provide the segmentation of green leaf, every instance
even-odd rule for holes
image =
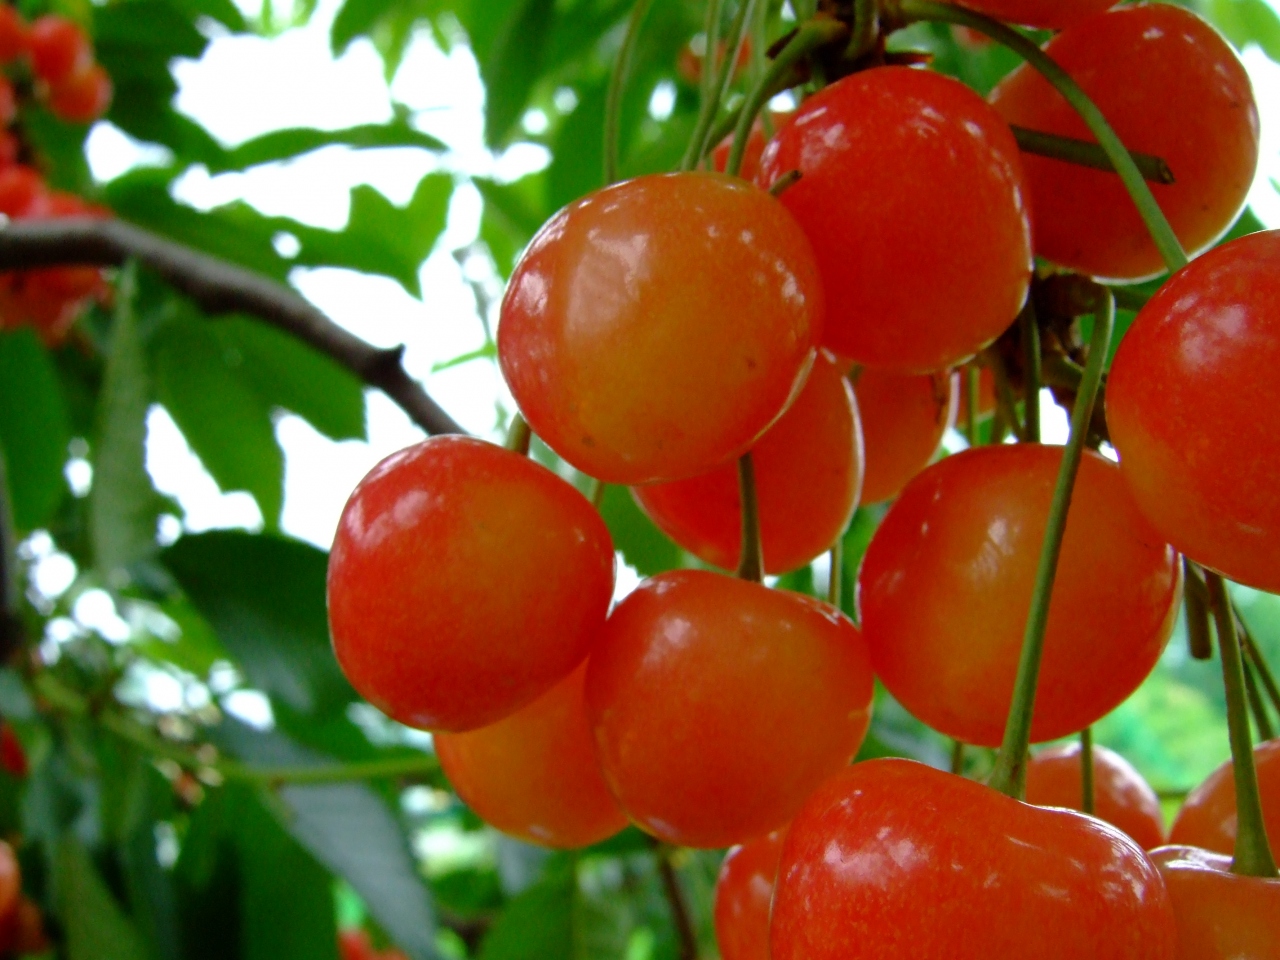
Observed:
[[[207,16],[221,23],[233,32],[244,32],[249,28],[243,16],[232,0],[173,0],[174,4],[183,10],[189,19],[194,21],[200,16]]]
[[[56,862],[59,898],[59,913],[66,935],[67,954],[70,960],[148,960],[137,932],[121,910],[83,846],[73,835],[67,834],[59,842]]]
[[[345,0],[339,9],[331,26],[330,39],[331,50],[335,57],[341,54],[357,37],[369,34],[378,20],[397,6],[395,0]]]
[[[474,21],[467,26],[475,41],[481,76],[485,85],[485,141],[491,148],[502,144],[524,112],[535,84],[541,75],[543,63],[542,51],[549,32],[556,0],[507,0],[500,4],[485,5],[484,13],[476,13],[496,26],[496,30],[483,43],[475,36]],[[499,6],[507,8],[503,11],[492,9]]]
[[[343,145],[358,148],[401,147],[414,147],[434,151],[447,149],[441,141],[402,122],[387,124],[368,124],[330,131],[308,128],[294,128],[275,131],[252,139],[227,151],[219,166],[211,167],[212,173],[224,170],[240,170],[257,165],[292,158],[332,145]]]
[[[478,960],[572,960],[576,955],[574,929],[574,902],[577,886],[572,860],[550,865],[545,877],[509,902],[481,944]]]
[[[609,485],[606,489],[600,511],[608,526],[616,549],[622,552],[624,559],[644,577],[681,566],[681,553],[678,547],[662,533],[640,509],[626,486]]]
[[[254,535],[236,531],[218,531],[184,537],[162,554],[162,560],[243,670],[250,685],[279,698],[298,710],[318,715],[341,712],[356,696],[339,669],[330,646],[325,605],[326,554],[304,543],[268,535]]]
[[[146,418],[151,396],[149,370],[132,305],[133,282],[127,273],[118,290],[118,304],[111,335],[103,384],[98,407],[98,438],[93,447],[93,483],[89,494],[90,528],[95,563],[112,583],[128,568],[155,553],[156,522],[160,500],[152,486],[145,467]]]
[[[156,374],[156,394],[208,471],[223,490],[248,490],[258,503],[267,527],[276,528],[283,502],[284,455],[276,441],[271,408],[240,373],[237,356],[225,349],[206,323],[193,319],[167,324],[154,338],[153,355]]]
[[[1235,46],[1242,49],[1251,42],[1259,45],[1271,60],[1280,62],[1280,15],[1265,0],[1204,0],[1202,5],[1207,18],[1224,33]]]
[[[191,604],[182,597],[170,597],[157,606],[137,600],[130,601],[136,606],[150,608],[168,628],[163,630],[151,627],[153,617],[142,617],[142,632],[131,640],[131,646],[144,656],[157,662],[168,663],[198,677],[205,677],[217,661],[228,661],[230,657],[211,627]]]
[[[4,458],[14,523],[19,530],[28,531],[46,524],[67,492],[62,473],[70,437],[66,408],[55,367],[32,329],[0,333],[0,452]]]
[[[198,60],[209,43],[189,17],[172,4],[163,0],[126,0],[93,9],[93,26],[95,53],[100,61],[109,66],[107,58],[122,57],[159,59],[167,63],[173,56]]]
[[[603,127],[608,83],[603,79],[586,89],[577,91],[581,100],[557,132],[552,145],[552,160],[545,172],[548,209],[558,209],[603,185]]]

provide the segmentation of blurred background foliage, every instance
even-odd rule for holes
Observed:
[[[280,534],[284,461],[273,424],[280,411],[296,413],[333,440],[366,436],[364,386],[345,370],[284,334],[246,317],[212,322],[150,274],[123,269],[110,307],[92,309],[62,348],[47,350],[30,330],[0,332],[0,442],[17,540],[24,646],[0,673],[0,712],[24,745],[31,767],[25,779],[0,772],[0,834],[18,841],[28,890],[45,910],[58,952],[75,960],[332,959],[340,927],[366,926],[378,947],[394,945],[409,957],[672,959],[681,952],[662,860],[668,858],[702,953],[715,955],[709,914],[718,852],[660,851],[634,829],[582,853],[551,853],[496,835],[461,806],[436,768],[427,736],[397,726],[357,699],[330,653],[324,609],[324,552]],[[400,207],[369,186],[354,188],[346,227],[334,231],[263,213],[242,202],[200,211],[174,198],[173,182],[195,166],[214,172],[245,170],[339,144],[359,149],[406,145],[447,156],[447,148],[400,108],[388,122],[337,129],[289,128],[229,146],[175,107],[174,60],[200,57],[212,36],[244,32],[271,35],[308,20],[315,4],[265,5],[251,18],[229,0],[66,0],[53,8],[85,24],[117,86],[108,121],[164,158],[98,185],[85,162],[85,129],[58,123],[34,107],[21,120],[52,184],[104,202],[121,217],[284,282],[296,266],[327,265],[387,276],[426,301],[418,269],[442,236],[452,193],[470,183],[483,199],[478,241],[458,255],[485,257],[500,280],[539,225],[561,205],[603,184],[602,129],[607,85],[630,8],[629,0],[344,0],[331,26],[334,53],[368,37],[393,76],[414,37],[426,30],[443,50],[469,46],[485,84],[484,139],[495,152],[517,141],[544,145],[550,162],[513,183],[443,165]],[[1098,740],[1123,752],[1171,799],[1195,784],[1228,754],[1218,667],[1189,659],[1181,624],[1156,672],[1126,704],[1096,727]],[[675,166],[696,116],[702,3],[662,0],[647,17],[622,105],[621,170],[627,176]],[[180,508],[155,490],[144,460],[147,412],[162,404],[221,489],[249,491],[263,514],[264,530],[183,533]],[[985,91],[1014,64],[1010,54],[937,27],[919,27],[895,37],[894,46],[931,51],[935,67]],[[624,489],[609,488],[602,508],[624,561],[641,576],[692,562],[647,522]],[[952,747],[881,695],[864,755],[906,754],[945,767]],[[1253,44],[1280,59],[1280,18],[1261,0],[1207,0],[1198,7],[1238,46]],[[1280,597],[1237,590],[1243,614],[1271,662],[1280,664]],[[883,509],[862,509],[846,537],[845,603],[851,610],[852,572]],[[755,32],[755,62],[792,14],[773,2]],[[793,590],[826,591],[822,564],[782,578]],[[269,706],[252,725],[227,706],[246,697]],[[452,363],[493,363],[492,341]],[[576,483],[586,483],[541,447],[536,454]],[[47,10],[42,0],[23,0],[28,17]],[[158,676],[175,695],[156,698]],[[971,751],[971,770],[988,761]]]

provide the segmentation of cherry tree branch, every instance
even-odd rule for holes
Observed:
[[[290,334],[334,360],[368,384],[385,392],[428,434],[466,433],[402,367],[403,346],[387,349],[375,347],[339,326],[297,292],[260,274],[164,238],[141,228],[116,219],[65,218],[50,221],[12,222],[0,229],[0,270],[72,265],[119,266],[133,258],[192,300],[209,316],[245,312]]]

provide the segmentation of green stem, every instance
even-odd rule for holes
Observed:
[[[658,870],[670,911],[677,938],[679,960],[697,960],[698,954],[697,937],[689,908],[679,884],[679,880],[672,862],[672,849],[664,844],[659,844],[655,851]]]
[[[1184,557],[1184,607],[1186,616],[1189,654],[1194,659],[1204,661],[1211,659],[1213,654],[1213,642],[1209,608],[1207,587],[1202,573],[1195,563]]]
[[[1024,438],[1026,442],[1039,443],[1041,439],[1040,392],[1043,381],[1041,365],[1041,348],[1039,328],[1033,302],[1029,297],[1019,317],[1023,356],[1023,377],[1025,412],[1025,429]]]
[[[1116,172],[1115,167],[1107,154],[1097,143],[1012,125],[1010,127],[1021,151],[1107,172]],[[1171,170],[1162,158],[1149,154],[1127,151],[1145,180],[1166,185],[1173,184],[1175,179]],[[1117,297],[1118,306],[1123,306]]]
[[[1069,441],[1064,449],[1048,516],[1034,584],[1011,706],[1003,740],[989,784],[996,789],[1019,800],[1024,796],[1027,755],[1036,690],[1043,650],[1052,589],[1076,476],[1082,456],[1114,321],[1114,302],[1108,292],[1099,287],[1099,299],[1085,372],[1072,413]]]
[[[1280,714],[1280,688],[1252,634],[1244,620],[1237,610],[1237,623],[1246,653],[1263,685],[1275,710]]]
[[[1117,307],[1126,310],[1136,312],[1143,308],[1150,298],[1148,294],[1140,290],[1124,286],[1112,286],[1111,289],[1116,299]]]
[[[958,776],[963,774],[964,766],[965,743],[956,739],[953,743],[950,766],[950,773]]]
[[[1015,399],[1004,359],[997,347],[993,346],[986,349],[982,355],[985,363],[992,370],[998,409],[1007,424],[1021,441],[1025,438],[1025,433],[1017,413]],[[1000,442],[993,431],[992,443]]]
[[[966,426],[967,437],[970,447],[975,447],[979,445],[978,432],[978,407],[980,388],[980,372],[977,366],[971,364],[965,371],[967,419]]]
[[[602,504],[607,485],[601,480],[597,478],[593,478],[588,490],[588,498],[594,507],[599,510]]]
[[[843,572],[843,535],[841,535],[830,548],[830,574],[827,595],[827,600],[830,605],[838,609],[840,609]]]
[[[851,61],[855,61],[871,50],[879,34],[879,10],[876,0],[853,0],[854,19],[852,32],[845,53],[846,58]]]
[[[629,19],[623,43],[613,66],[607,93],[604,127],[604,177],[606,185],[617,181],[620,149],[620,117],[624,88],[630,72],[640,34],[641,25],[652,4],[652,0],[636,0]]]
[[[1095,776],[1092,727],[1087,727],[1080,732],[1081,752],[1082,796],[1082,812],[1091,815],[1095,814],[1096,804]]]
[[[775,198],[780,196],[788,189],[796,183],[803,177],[799,170],[792,170],[782,174],[769,186],[768,191]]]
[[[731,28],[732,44],[726,52],[727,55],[721,66],[714,95],[716,114],[725,101],[733,81],[738,59],[749,31],[755,6],[762,0],[741,0]],[[713,148],[715,141],[706,136],[700,146],[698,157],[699,161]]]
[[[784,48],[780,51],[767,72],[751,88],[739,114],[726,171],[735,176],[740,170],[751,128],[756,116],[772,94],[775,85],[783,79],[798,61],[819,47],[837,40],[848,30],[838,21],[816,20],[801,25]]]
[[[919,21],[936,21],[963,25],[976,30],[1007,47],[1020,56],[1046,79],[1080,116],[1110,159],[1146,225],[1169,271],[1176,271],[1187,264],[1188,258],[1134,161],[1099,109],[1068,73],[1034,43],[1013,29],[989,17],[937,0],[898,0],[896,13],[904,24]]]
[[[707,137],[720,105],[714,95],[716,70],[715,70],[721,18],[722,0],[707,0],[704,34],[706,47],[703,58],[699,114],[692,134],[679,168],[682,172],[694,169],[702,159],[702,145]]]
[[[1274,728],[1267,713],[1265,704],[1261,696],[1254,671],[1248,657],[1243,657],[1242,664],[1246,695],[1250,711],[1253,717],[1259,741],[1266,741],[1272,739],[1275,735]]]
[[[523,416],[518,411],[513,418],[509,427],[506,442],[506,448],[524,456],[528,456],[532,437],[531,428]]]
[[[1217,627],[1227,705],[1227,716],[1237,802],[1237,830],[1232,872],[1242,875],[1269,878],[1280,877],[1268,843],[1245,704],[1243,671],[1233,611],[1224,580],[1219,574],[1206,570],[1205,575],[1210,607]]]
[[[750,451],[739,458],[739,482],[742,518],[742,545],[737,575],[742,579],[762,583],[764,573],[763,552],[759,522],[758,503],[753,461]]]

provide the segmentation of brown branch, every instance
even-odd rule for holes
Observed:
[[[246,313],[285,331],[339,363],[369,385],[382,390],[429,434],[466,432],[408,374],[401,363],[404,347],[379,349],[345,330],[296,292],[260,274],[180,244],[120,220],[68,218],[55,220],[12,222],[0,229],[0,270],[72,265],[119,266],[133,258],[192,300],[207,314]]]

